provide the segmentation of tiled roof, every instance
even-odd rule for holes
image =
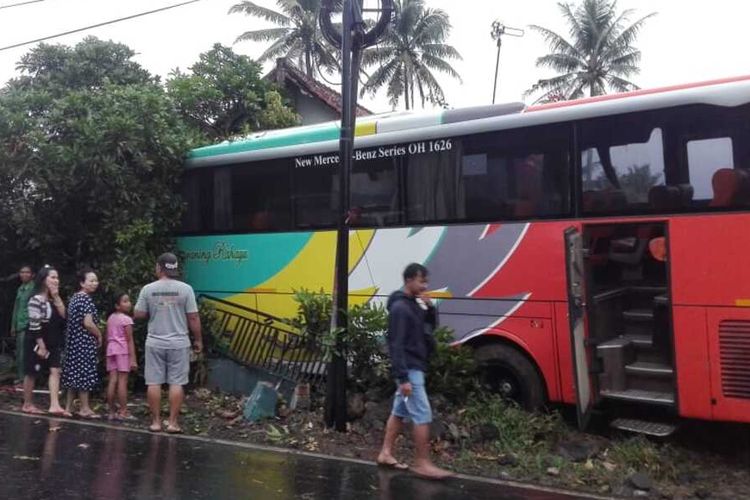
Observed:
[[[306,75],[306,74],[285,58],[279,58],[275,68],[264,78],[273,81],[283,87],[290,83],[298,87],[305,92],[318,99],[340,115],[342,110],[342,97],[340,93]],[[369,110],[358,104],[357,109],[357,116],[366,116],[374,114]]]

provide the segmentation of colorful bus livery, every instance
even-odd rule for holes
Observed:
[[[349,280],[351,303],[382,301],[401,284],[400,272],[408,262],[420,262],[431,268],[431,292],[438,302],[442,323],[454,329],[456,342],[473,346],[490,385],[533,409],[547,400],[578,404],[582,426],[595,406],[615,407],[622,415],[633,406],[658,407],[675,416],[750,422],[750,362],[750,286],[748,212],[750,201],[750,77],[529,108],[518,105],[489,106],[429,114],[376,117],[358,122],[351,185]],[[179,244],[186,257],[187,278],[199,293],[230,302],[267,318],[289,318],[297,312],[292,292],[301,289],[332,291],[334,262],[339,129],[333,123],[261,134],[244,140],[194,150],[183,186],[188,208]]]

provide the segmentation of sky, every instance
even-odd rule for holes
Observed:
[[[446,10],[453,26],[448,42],[464,56],[453,65],[462,76],[462,83],[445,76],[440,79],[449,105],[455,107],[489,104],[492,99],[496,46],[490,35],[492,21],[498,19],[506,25],[526,30],[523,38],[504,37],[502,46],[497,102],[521,101],[525,90],[539,79],[553,75],[547,70],[536,68],[535,59],[546,53],[546,46],[539,35],[528,29],[531,24],[541,25],[562,34],[568,34],[555,0],[426,0],[428,7]],[[647,88],[746,74],[750,74],[750,58],[743,51],[748,39],[747,20],[750,13],[750,3],[727,0],[700,2],[693,0],[618,0],[619,9],[634,9],[633,20],[652,12],[658,13],[646,23],[636,45],[642,52],[641,73],[631,79],[640,86]],[[58,38],[47,42],[73,45],[88,35],[125,43],[137,53],[134,59],[151,72],[165,77],[175,68],[186,69],[216,42],[231,46],[239,53],[255,58],[262,53],[265,43],[233,42],[244,31],[271,27],[267,22],[239,14],[228,15],[229,8],[240,0],[202,0],[178,8]],[[6,46],[174,4],[184,0],[45,0],[36,3],[0,10],[0,48]],[[0,51],[0,84],[17,75],[16,63],[33,45]],[[391,111],[392,107],[382,93],[360,101],[375,112]],[[275,0],[255,0],[259,5],[275,8]],[[0,7],[16,3],[22,0],[0,0]]]

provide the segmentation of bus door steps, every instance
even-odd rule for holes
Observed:
[[[639,293],[645,295],[656,295],[665,294],[667,291],[667,287],[663,286],[651,285],[637,285],[629,287],[630,292]]]
[[[622,297],[626,295],[628,291],[628,287],[619,287],[617,288],[608,289],[597,292],[593,294],[593,302],[596,304],[610,300]]]
[[[670,301],[669,302],[669,297],[666,293],[662,295],[658,295],[654,297],[653,301],[655,306],[668,306]]]
[[[634,309],[630,310],[622,311],[623,319],[628,321],[639,322],[652,322],[654,319],[654,313],[652,309]]]
[[[640,334],[624,334],[621,338],[629,342],[638,347],[647,348],[653,347],[653,340],[652,335]]]
[[[603,398],[611,399],[635,403],[642,403],[669,406],[675,405],[675,398],[673,393],[669,392],[653,391],[637,389],[626,389],[624,390],[602,390],[600,393]]]
[[[657,362],[637,361],[637,362],[630,364],[625,367],[626,373],[636,375],[665,378],[671,378],[674,373],[673,368],[667,364]]]
[[[611,427],[621,430],[658,437],[666,437],[674,433],[677,428],[675,425],[659,422],[654,422],[636,419],[622,418],[614,419],[610,424]]]

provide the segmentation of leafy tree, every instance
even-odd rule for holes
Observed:
[[[549,47],[550,53],[537,59],[537,66],[551,69],[557,72],[557,76],[540,80],[527,91],[526,95],[541,94],[540,101],[548,100],[552,97],[562,96],[566,99],[582,98],[587,90],[590,96],[603,95],[609,89],[620,92],[638,89],[637,85],[627,79],[639,73],[640,52],[634,45],[638,35],[648,19],[656,14],[651,13],[630,24],[629,20],[635,11],[627,9],[619,13],[616,0],[584,0],[577,7],[567,3],[557,4],[568,26],[569,40],[549,29],[534,24],[530,28],[542,35]]]
[[[223,140],[244,132],[293,126],[299,122],[296,114],[284,104],[280,94],[274,88],[272,84],[261,79],[262,66],[247,57],[236,53],[230,48],[216,43],[211,50],[200,55],[199,61],[190,68],[190,75],[176,70],[167,84],[168,92],[176,103],[186,123],[198,130],[209,143]]]
[[[363,67],[378,66],[362,88],[362,95],[368,92],[373,94],[385,85],[392,105],[397,106],[402,96],[407,110],[414,107],[417,94],[423,106],[428,101],[440,105],[445,105],[445,95],[433,71],[446,74],[461,81],[460,76],[448,61],[461,59],[460,53],[453,47],[445,43],[451,30],[448,14],[442,10],[425,7],[425,0],[395,0],[396,11],[395,22],[378,45],[365,51],[362,60]]]
[[[262,62],[284,56],[296,62],[297,66],[304,69],[307,76],[314,77],[316,68],[331,72],[338,69],[336,51],[327,44],[319,27],[318,22],[321,0],[277,0],[278,11],[259,6],[257,3],[245,0],[231,7],[229,13],[241,13],[271,22],[278,27],[273,28],[249,31],[240,35],[236,41],[272,42],[257,61]],[[339,7],[341,2],[337,1],[334,6]]]
[[[73,286],[73,273],[80,265],[91,265],[99,270],[105,297],[119,290],[134,290],[152,278],[154,257],[173,246],[171,235],[181,219],[182,204],[178,191],[184,157],[191,146],[192,137],[158,80],[130,59],[134,53],[124,45],[88,38],[74,47],[39,45],[23,57],[20,67],[23,74],[8,84],[0,93],[0,176],[4,200],[0,225],[0,255],[4,262],[28,261],[55,264],[69,287]]]
[[[131,58],[136,54],[133,50],[123,44],[100,40],[95,37],[88,37],[75,46],[41,44],[23,56],[17,65],[17,69],[22,72],[21,76],[10,81],[9,88],[28,90],[35,89],[44,90],[56,96],[62,95],[71,90],[97,89],[108,85],[122,85],[158,83],[158,77],[153,76]]]

